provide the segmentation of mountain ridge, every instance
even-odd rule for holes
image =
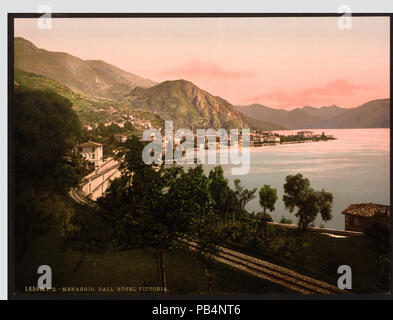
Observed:
[[[14,40],[14,67],[23,71],[41,75],[47,77],[65,85],[76,92],[91,97],[111,99],[119,99],[128,94],[134,87],[138,86],[147,87],[157,84],[149,79],[145,79],[102,61],[98,60],[83,60],[65,52],[57,52],[38,48],[30,41],[17,36]]]
[[[289,129],[302,129],[306,128],[313,129],[358,128],[363,128],[390,127],[390,99],[374,99],[354,108],[344,108],[333,105],[317,108],[310,106],[306,106],[290,110],[277,109],[271,108],[261,104],[254,104],[246,106],[236,106],[236,108],[246,116],[256,120],[269,122],[286,127]]]
[[[142,88],[138,87],[134,88],[130,94],[121,101],[127,100],[132,108],[136,110],[141,109],[156,113],[162,118],[166,120],[174,120],[174,126],[177,128],[227,128],[248,128],[250,125],[247,120],[234,106],[224,99],[218,96],[215,96],[204,90],[187,80],[181,79],[177,80],[168,80],[149,88]]]

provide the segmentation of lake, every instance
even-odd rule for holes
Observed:
[[[275,206],[275,211],[270,214],[274,221],[279,221],[283,215],[296,223],[296,217],[285,209],[282,199],[283,193],[283,186],[286,176],[301,173],[310,180],[311,187],[318,190],[323,189],[333,194],[332,219],[323,225],[327,228],[344,229],[344,216],[340,213],[349,205],[355,203],[366,203],[371,202],[390,205],[390,129],[310,129],[316,134],[323,132],[327,135],[332,135],[338,140],[291,144],[281,144],[272,146],[252,147],[250,154],[250,172],[246,175],[232,176],[231,171],[232,164],[222,165],[226,176],[233,186],[234,179],[239,178],[247,188],[259,188],[266,183],[277,189],[278,199]],[[259,195],[247,205],[247,210],[257,212],[262,210],[259,204]],[[283,135],[295,134],[300,130],[276,131]],[[317,227],[321,226],[321,221],[318,217],[314,223]],[[205,165],[205,171],[210,170],[214,165]]]

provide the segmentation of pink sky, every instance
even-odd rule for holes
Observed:
[[[15,34],[33,42],[37,46],[48,50],[66,52],[83,59],[96,59],[103,60],[135,74],[159,82],[166,80],[187,79],[201,88],[234,104],[260,103],[270,107],[290,109],[307,105],[318,107],[335,104],[344,107],[354,107],[373,99],[389,97],[389,17],[353,17],[351,30],[342,30],[337,27],[337,18],[327,17],[301,18],[112,18],[54,19],[50,30],[37,28],[37,19],[15,19]]]

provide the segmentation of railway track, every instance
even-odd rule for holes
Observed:
[[[94,202],[86,197],[82,194],[81,193],[79,187],[75,188],[73,188],[69,191],[69,195],[74,199],[74,201],[78,202],[78,203],[90,206],[94,206]]]
[[[215,260],[251,274],[259,278],[264,279],[288,288],[296,292],[304,294],[348,294],[349,292],[322,281],[314,279],[291,270],[271,263],[266,261],[249,256],[223,247],[219,247],[218,252],[214,257]],[[188,243],[191,250],[196,251],[198,247],[196,243],[184,240],[181,241]]]
[[[84,183],[82,183],[82,186],[87,183],[88,180],[94,180],[100,177],[108,172],[113,171],[111,170],[116,169],[120,167],[120,163],[119,165],[118,163],[113,165],[112,166],[107,168],[103,170],[98,173],[97,169],[94,174],[91,175],[86,178],[83,179]]]
[[[104,183],[108,180],[110,181],[112,177],[116,175],[117,172],[116,171],[112,173],[107,177],[107,179],[103,181],[98,185],[91,191],[93,193],[99,189],[100,188],[101,188]],[[113,166],[115,167],[109,168],[111,169],[105,172],[105,173],[109,172],[114,169],[118,168],[118,166]]]

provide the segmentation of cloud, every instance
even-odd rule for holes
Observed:
[[[257,101],[264,102],[268,102],[282,107],[311,105],[317,103],[327,101],[334,102],[337,97],[350,97],[362,91],[372,90],[373,87],[352,83],[344,79],[339,78],[330,82],[323,86],[312,87],[292,92],[275,91],[256,96],[250,97],[248,101],[257,102]]]
[[[252,72],[244,71],[237,71],[225,69],[213,63],[196,60],[190,60],[179,67],[161,72],[161,76],[162,75],[170,77],[191,78],[208,78],[231,79],[235,79],[254,76]]]

